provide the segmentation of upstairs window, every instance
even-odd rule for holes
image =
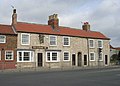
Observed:
[[[89,48],[94,48],[95,47],[95,43],[93,39],[90,39],[89,42]]]
[[[63,37],[63,45],[66,46],[70,46],[70,37]]]
[[[4,35],[0,35],[0,43],[5,43],[6,41],[6,36]]]
[[[102,40],[98,40],[98,48],[103,48],[103,41]]]
[[[57,44],[57,37],[55,36],[51,36],[49,37],[50,39],[50,46],[56,46]]]
[[[21,35],[21,44],[24,45],[29,45],[30,43],[30,34],[24,33],[22,34]]]

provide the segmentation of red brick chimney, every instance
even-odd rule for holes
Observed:
[[[84,22],[84,25],[82,25],[82,29],[86,31],[90,31],[90,24],[88,22]]]
[[[54,14],[49,16],[48,25],[51,25],[53,29],[58,29],[59,27],[59,20],[57,16],[57,14]]]
[[[16,9],[13,9],[12,20],[12,25],[13,25],[17,24],[17,16]]]

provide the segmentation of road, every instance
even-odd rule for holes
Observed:
[[[0,86],[120,86],[120,69],[111,69],[107,70],[79,70],[59,71],[43,72],[21,72],[5,73],[0,73]]]

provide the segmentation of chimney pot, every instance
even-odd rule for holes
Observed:
[[[89,22],[84,22],[84,25],[82,25],[83,30],[88,31],[90,31],[90,26]]]
[[[57,14],[54,14],[49,16],[48,25],[51,25],[53,29],[58,29],[59,25],[59,19],[57,18]]]

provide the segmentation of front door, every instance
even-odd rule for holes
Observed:
[[[87,65],[87,55],[84,55],[84,65]]]
[[[105,65],[109,64],[108,63],[108,57],[109,56],[105,55]]]
[[[73,55],[72,53],[72,66],[75,66],[76,60],[75,62],[76,59],[74,58],[76,58],[74,53]]]
[[[82,56],[81,52],[78,52],[78,66],[79,66],[83,65],[81,64],[82,62]]]
[[[38,53],[38,67],[42,67],[43,56],[42,53]]]

